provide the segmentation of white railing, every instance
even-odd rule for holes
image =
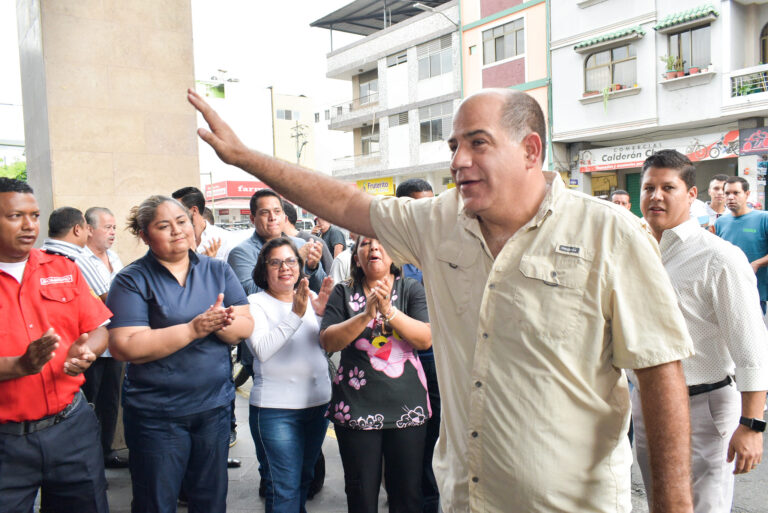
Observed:
[[[743,97],[760,93],[768,92],[768,65],[760,65],[752,67],[736,70],[728,74],[728,91],[731,98]]]
[[[342,171],[349,171],[355,169],[369,168],[379,164],[381,160],[381,151],[371,152],[372,153],[340,157],[333,160],[332,167],[333,174],[338,174]]]
[[[363,109],[370,106],[377,105],[379,100],[379,96],[378,92],[362,97],[358,98],[339,104],[335,105],[330,108],[330,118],[331,122],[335,121],[336,119],[348,116],[351,113]]]

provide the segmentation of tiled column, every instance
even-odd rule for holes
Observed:
[[[17,0],[17,5],[28,175],[42,209],[41,238],[46,234],[48,213],[54,208],[67,205],[84,210],[91,206],[106,206],[113,210],[118,221],[118,251],[125,264],[143,253],[147,249],[123,229],[130,208],[152,194],[167,194],[182,186],[200,185],[195,114],[186,101],[186,88],[194,86],[191,4],[189,0]]]

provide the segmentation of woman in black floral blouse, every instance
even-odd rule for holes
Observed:
[[[422,503],[421,492],[422,457],[427,421],[431,413],[428,399],[426,378],[416,352],[431,347],[431,336],[424,290],[418,281],[402,277],[377,239],[359,237],[352,250],[353,262],[350,281],[336,285],[328,301],[321,328],[320,341],[328,353],[342,350],[340,364],[334,380],[328,416],[334,424],[345,475],[345,484],[349,513],[376,513],[383,459],[390,513],[420,512]]]

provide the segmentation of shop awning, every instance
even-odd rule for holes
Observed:
[[[653,27],[657,31],[663,33],[689,26],[705,24],[715,20],[719,13],[715,7],[711,5],[703,5],[688,10],[666,16]]]
[[[642,38],[645,34],[645,30],[639,26],[625,28],[611,33],[605,34],[579,42],[574,47],[574,51],[581,53],[598,49],[608,46],[614,45],[618,42],[627,41]]]

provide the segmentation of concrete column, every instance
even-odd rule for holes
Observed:
[[[26,0],[17,0],[17,9],[28,175],[42,209],[41,238],[47,233],[47,216],[53,208],[68,205],[84,210],[91,206],[106,206],[113,210],[119,223],[117,251],[126,264],[142,254],[147,249],[123,229],[130,208],[152,194],[169,194],[175,189],[188,185],[200,186],[195,114],[186,101],[186,89],[194,85],[191,4],[189,0]]]

